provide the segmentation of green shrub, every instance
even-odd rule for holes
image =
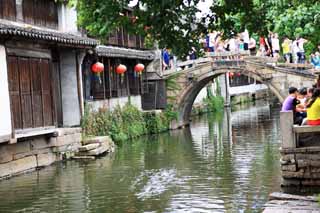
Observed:
[[[112,112],[102,109],[97,112],[91,110],[87,105],[85,108],[85,112],[83,117],[81,123],[83,130],[84,137],[110,135],[113,140],[117,142],[126,140],[138,137],[145,134],[153,134],[165,131],[169,129],[171,121],[178,118],[178,113],[174,111],[172,106],[168,106],[168,108],[164,111],[159,113],[151,112],[143,112],[138,109],[134,106],[130,104],[127,104],[122,108],[118,105]]]

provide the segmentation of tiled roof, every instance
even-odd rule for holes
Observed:
[[[76,46],[89,46],[93,47],[97,45],[98,41],[94,39],[83,37],[69,33],[62,32],[45,28],[36,27],[29,25],[12,22],[6,21],[0,19],[0,37],[4,35],[9,36],[14,36],[40,40],[55,42],[61,44],[71,45]]]
[[[96,51],[99,56],[113,57],[122,58],[143,59],[141,60],[153,60],[155,57],[155,55],[153,51],[149,50],[139,50],[123,48],[119,47],[109,46],[102,46],[102,45],[96,47]]]

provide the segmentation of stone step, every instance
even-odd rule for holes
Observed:
[[[82,152],[89,151],[97,148],[102,145],[100,144],[102,143],[93,143],[89,144],[79,147],[79,151]]]
[[[97,137],[87,138],[82,141],[83,146],[84,145],[97,143],[110,142],[112,141],[110,137],[108,136],[99,136]]]
[[[102,143],[101,146],[98,147],[94,149],[88,151],[82,152],[80,152],[76,155],[81,156],[98,156],[105,153],[111,149],[110,145],[106,143]]]
[[[95,156],[73,156],[72,159],[77,160],[95,160]]]

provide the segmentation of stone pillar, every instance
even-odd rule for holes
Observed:
[[[221,87],[221,96],[225,98],[224,99],[225,106],[230,106],[230,96],[229,89],[230,87],[228,74],[227,73],[223,75],[222,74],[219,78],[219,80]]]
[[[296,148],[295,135],[294,137],[293,128],[294,121],[293,118],[293,112],[291,111],[287,112],[280,112],[280,127],[282,138],[282,143],[281,148],[285,149],[286,148]]]
[[[78,94],[77,77],[77,70],[76,55],[75,51],[69,50],[64,50],[60,52],[60,63],[61,71],[60,69],[61,83],[62,109],[63,115],[63,127],[70,126],[80,126],[80,106]]]
[[[0,124],[0,143],[4,141],[1,141],[2,140],[6,140],[10,139],[10,136],[12,133],[11,112],[10,107],[9,91],[8,82],[7,70],[6,51],[4,45],[0,45],[0,104],[0,114],[1,120]]]
[[[80,102],[80,113],[82,117],[84,114],[84,96],[83,83],[82,79],[83,79],[82,73],[83,75],[83,67],[84,67],[82,63],[83,63],[85,56],[86,52],[84,51],[82,51],[77,54],[77,58],[78,74],[77,72],[78,77],[79,89],[78,93]]]

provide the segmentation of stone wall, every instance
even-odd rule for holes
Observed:
[[[281,150],[281,166],[283,181],[283,186],[288,186],[292,185],[299,186],[320,186],[320,147],[304,147],[302,148],[289,148]]]
[[[51,164],[57,161],[67,158],[71,157],[78,149],[81,145],[81,128],[66,128],[62,129],[58,129],[54,137],[42,136],[38,136],[33,138],[27,139],[23,139],[18,140],[18,143],[12,144],[0,144],[0,179],[6,178],[23,173],[29,171],[35,170]]]

